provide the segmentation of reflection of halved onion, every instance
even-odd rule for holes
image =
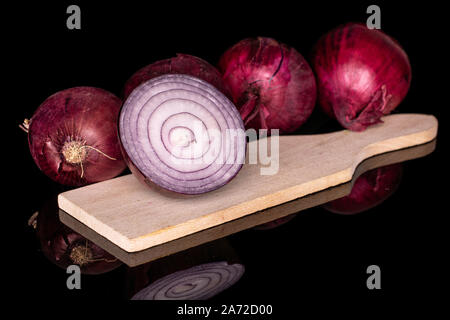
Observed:
[[[148,80],[133,91],[125,102],[120,114],[119,124],[120,140],[131,171],[150,185],[154,184],[171,191],[187,194],[198,194],[214,190],[224,185],[236,175],[241,168],[245,160],[246,141],[243,122],[235,106],[218,90],[208,83],[192,76],[168,74]]]
[[[173,273],[162,278],[154,282],[133,296],[132,300],[206,300],[218,294],[238,281],[244,273],[244,266],[238,263],[232,264],[225,262],[213,262],[195,266],[190,268]]]

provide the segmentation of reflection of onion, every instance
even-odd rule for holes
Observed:
[[[36,225],[36,230],[40,243],[42,252],[47,259],[59,267],[65,269],[69,266],[75,264],[79,266],[82,274],[102,274],[113,270],[122,265],[122,262],[92,242],[88,240],[62,223],[59,219],[58,214],[59,211],[56,194],[46,201],[37,215],[34,222],[32,218],[30,223]]]
[[[377,206],[391,196],[397,189],[401,182],[403,169],[402,163],[397,163],[376,168],[366,172],[357,178],[349,195],[343,197],[329,202],[321,206],[331,212],[341,214],[356,214],[368,210]]]
[[[297,214],[293,214],[286,216],[269,222],[256,226],[252,229],[257,230],[268,230],[273,229],[285,224],[293,219],[296,215]]]
[[[222,262],[215,262],[198,265],[191,268],[179,271],[164,277],[151,284],[133,296],[132,300],[203,300],[211,298],[229,287],[238,281],[244,272],[244,266],[241,264],[229,264],[224,261]]]
[[[245,269],[236,252],[225,237],[155,260],[139,266],[127,269],[126,282],[126,297],[135,300],[203,300],[213,297],[236,283],[243,274]]]

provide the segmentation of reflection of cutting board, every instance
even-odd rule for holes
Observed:
[[[170,197],[152,190],[140,183],[131,175],[124,176],[73,190],[60,194],[58,200],[60,208],[65,212],[63,221],[76,220],[126,252],[136,252],[166,243],[228,222],[350,181],[359,163],[372,156],[430,142],[436,137],[438,124],[436,118],[428,115],[412,114],[396,114],[383,118],[384,123],[371,127],[363,132],[352,132],[345,130],[333,133],[317,135],[287,136],[280,136],[279,171],[274,175],[260,175],[261,165],[246,164],[234,179],[224,187],[206,194],[189,197]],[[328,201],[327,197],[316,201],[315,205]],[[264,220],[270,221],[271,217],[266,216]]]

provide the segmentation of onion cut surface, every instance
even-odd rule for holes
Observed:
[[[156,185],[164,189],[183,194],[198,194],[214,190],[224,185],[236,175],[245,161],[246,140],[243,122],[238,111],[231,101],[222,93],[210,84],[200,79],[188,75],[168,74],[154,78],[143,83],[132,92],[124,104],[119,117],[119,135],[126,161],[132,172],[150,186]]]
[[[236,283],[242,276],[245,269],[242,264],[229,264],[226,262],[213,262],[195,266],[191,268],[176,272],[159,279],[140,291],[132,297],[132,300],[205,300],[213,297]]]

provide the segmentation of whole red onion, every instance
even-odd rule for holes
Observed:
[[[393,194],[400,184],[403,170],[401,163],[381,167],[366,172],[357,178],[352,188],[351,193],[347,196],[334,200],[323,205],[324,208],[331,212],[343,214],[354,214],[373,208],[385,200]]]
[[[126,166],[121,154],[117,130],[118,115],[121,107],[121,100],[111,93],[102,89],[91,87],[75,87],[55,93],[44,101],[36,111],[30,121],[25,121],[23,127],[28,133],[29,147],[33,158],[38,167],[49,177],[60,184],[74,186],[79,186],[112,178],[121,173]]]
[[[292,48],[271,38],[260,37],[244,39],[233,46],[224,53],[219,62],[219,68],[223,74],[223,79],[230,89],[233,101],[238,108],[247,128],[262,129],[280,129],[280,133],[286,133],[293,132],[303,124],[312,113],[316,99],[316,84],[312,70],[302,55]]]
[[[220,72],[213,66],[206,61],[195,56],[184,54],[178,54],[174,57],[158,61],[155,62],[142,68],[132,75],[125,84],[123,91],[124,100],[126,99],[134,89],[142,83],[156,77],[167,74],[184,74],[196,77],[209,83],[226,95],[230,95],[222,79]]]
[[[350,23],[339,27],[325,34],[318,42],[313,52],[312,62],[317,78],[319,98],[319,102],[325,112],[332,117],[337,119],[342,126],[353,131],[363,131],[368,126],[381,122],[380,117],[388,114],[397,107],[407,94],[411,79],[411,69],[408,56],[396,41],[378,29],[369,29],[364,24]]]

